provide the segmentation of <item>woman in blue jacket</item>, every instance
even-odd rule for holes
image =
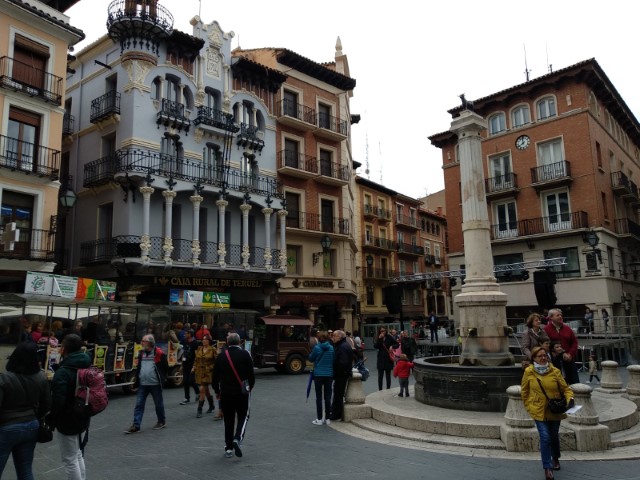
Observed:
[[[330,424],[330,413],[332,393],[333,370],[334,356],[334,348],[329,339],[327,331],[320,331],[317,335],[318,342],[314,347],[309,357],[309,361],[314,362],[314,377],[316,400],[317,418],[311,422],[315,425]],[[323,395],[324,393],[325,414],[323,422]]]

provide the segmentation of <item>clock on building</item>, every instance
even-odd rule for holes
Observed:
[[[516,148],[520,150],[525,150],[530,144],[530,137],[526,135],[521,135],[516,139],[515,144]]]

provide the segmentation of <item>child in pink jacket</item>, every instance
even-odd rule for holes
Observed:
[[[399,380],[400,390],[399,397],[409,397],[408,384],[409,386],[409,378],[411,373],[411,369],[414,367],[414,363],[409,361],[405,354],[401,354],[399,359],[396,364],[393,373],[395,378],[396,376]]]

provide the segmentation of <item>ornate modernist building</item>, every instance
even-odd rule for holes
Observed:
[[[63,110],[68,48],[85,38],[83,32],[69,24],[69,17],[61,13],[78,1],[0,0],[0,199],[1,203],[0,226],[0,291],[23,292],[27,270],[53,272],[56,263],[64,260],[56,251],[56,235],[59,230],[58,199],[61,189],[65,192],[66,179],[61,150],[63,135],[67,135],[73,121]],[[74,201],[69,196],[64,199]]]
[[[596,327],[603,330],[600,313],[604,307],[615,320],[612,326],[623,331],[628,329],[629,315],[637,315],[640,307],[640,286],[637,268],[640,257],[640,223],[638,218],[640,169],[640,124],[597,62],[591,59],[474,101],[473,110],[487,120],[487,129],[483,134],[483,146],[486,200],[489,205],[494,265],[502,265],[560,257],[566,258],[566,265],[553,267],[556,277],[557,304],[565,309],[565,317],[582,318],[586,306],[597,312]],[[450,269],[464,268],[463,238],[461,229],[464,192],[460,192],[460,173],[456,136],[449,131],[430,136],[433,144],[442,149],[450,254]],[[529,311],[538,309],[533,282],[526,269],[510,269],[496,275],[503,289],[509,296],[508,317],[524,319]],[[453,118],[457,117],[462,107],[449,110]]]

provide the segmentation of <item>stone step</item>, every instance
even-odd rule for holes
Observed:
[[[354,419],[351,423],[357,427],[382,436],[399,438],[437,445],[464,447],[477,449],[500,450],[505,450],[505,446],[501,440],[493,438],[479,438],[458,436],[424,432],[407,429],[370,419]]]
[[[615,448],[634,445],[640,445],[640,424],[636,424],[636,425],[626,430],[611,433],[611,440],[610,444],[611,448]]]

